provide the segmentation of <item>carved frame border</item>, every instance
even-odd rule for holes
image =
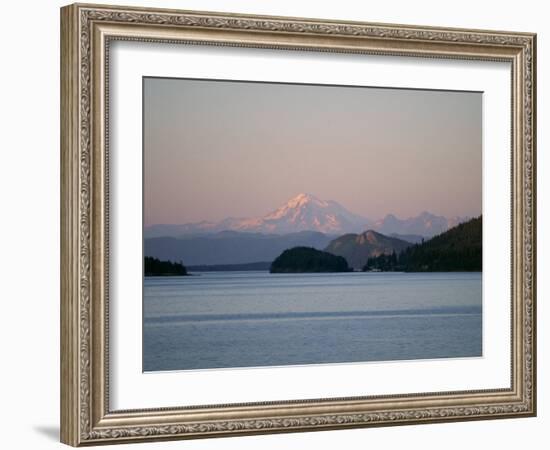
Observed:
[[[146,440],[206,437],[449,421],[529,416],[536,415],[536,162],[535,158],[536,142],[536,38],[535,34],[317,20],[76,4],[61,8],[61,386],[61,441],[73,446]],[[512,359],[512,385],[510,389],[315,400],[132,411],[110,411],[108,393],[108,111],[107,107],[109,43],[114,39],[317,51],[508,61],[512,67]]]

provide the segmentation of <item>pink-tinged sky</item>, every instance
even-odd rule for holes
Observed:
[[[185,223],[236,217],[263,216],[302,191],[326,200],[335,200],[354,213],[373,219],[392,213],[400,217],[414,216],[425,210],[445,216],[475,216],[481,214],[482,192],[482,93],[368,88],[150,78],[144,78],[144,225]]]

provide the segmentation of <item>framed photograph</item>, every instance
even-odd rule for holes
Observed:
[[[61,265],[61,441],[69,445],[83,445],[532,416],[536,414],[536,277],[535,145],[536,36],[531,33],[458,29],[76,4],[61,9]]]

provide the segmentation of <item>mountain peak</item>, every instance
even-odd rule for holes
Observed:
[[[283,205],[260,219],[262,228],[275,232],[283,233],[291,231],[313,230],[325,233],[339,233],[361,229],[368,221],[364,218],[348,211],[342,206],[336,202],[322,200],[311,194],[305,193],[300,193],[292,198]]]
[[[359,234],[349,234],[341,236],[331,241],[325,249],[325,251],[345,258],[350,266],[356,269],[361,269],[365,264],[369,257],[378,256],[381,254],[386,254],[390,255],[394,252],[398,253],[408,247],[412,245],[411,243],[384,235],[371,229],[369,229]]]
[[[356,242],[361,245],[367,243],[365,242],[373,243],[377,242],[379,234],[374,231],[370,229],[362,233],[357,237]]]
[[[291,201],[294,200],[298,201],[303,200],[309,201],[312,200],[317,200],[317,199],[314,195],[307,193],[302,192],[302,193],[297,194],[296,196],[291,199]]]
[[[380,236],[384,236],[384,235],[371,229],[369,229],[362,233],[362,234],[369,238],[373,238],[374,239]]]
[[[371,229],[368,229],[357,236],[356,243],[363,244],[367,242],[372,244],[384,241],[390,240],[394,240],[395,238],[383,234]]]
[[[319,199],[312,194],[304,193],[300,193],[288,201],[285,206],[292,208],[297,208],[309,204],[316,204],[323,207],[328,205],[328,203]]]

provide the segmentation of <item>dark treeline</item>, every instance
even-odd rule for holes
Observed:
[[[399,271],[413,272],[462,271],[482,271],[482,220],[481,216],[461,224],[431,239],[420,244],[416,244],[404,250],[398,255],[394,253],[387,255],[383,254],[369,259],[362,270]]]
[[[368,258],[367,262],[363,268],[363,271],[402,271],[404,270],[400,263],[399,264],[399,259],[394,250],[391,255],[383,254],[378,255],[380,256],[372,257]]]
[[[329,272],[346,272],[350,271],[347,261],[342,257],[308,247],[295,247],[285,251],[273,261],[270,270],[271,273],[306,273]]]
[[[187,275],[187,271],[185,266],[180,262],[162,261],[156,258],[149,257],[145,257],[144,272],[145,276],[182,276]]]

